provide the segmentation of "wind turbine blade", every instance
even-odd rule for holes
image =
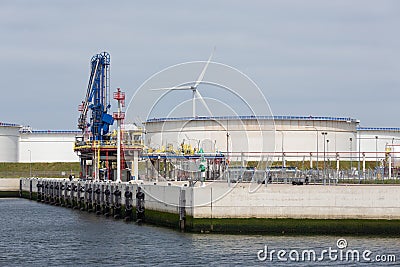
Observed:
[[[199,99],[200,99],[204,106],[207,110],[210,116],[213,116],[211,111],[208,106],[201,94],[196,90],[197,91],[195,91]]]
[[[192,89],[192,87],[190,86],[179,86],[175,87],[161,88],[153,88],[148,90],[154,91],[169,90],[185,90]]]
[[[205,73],[212,58],[215,50],[215,46],[214,49],[204,67],[193,87],[196,89],[197,87],[202,81],[204,77]]]

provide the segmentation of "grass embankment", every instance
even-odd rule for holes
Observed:
[[[80,164],[77,162],[65,162],[43,163],[6,163],[2,162],[4,163],[0,163],[0,178],[8,178],[31,177],[29,176],[38,177],[48,177],[57,178],[68,177],[70,174],[79,175],[80,171]]]
[[[286,167],[295,167],[299,170],[309,170],[310,166],[310,160],[305,160],[303,161],[285,161]],[[352,168],[357,168],[358,164],[357,160],[350,161],[340,160],[340,170],[349,170]],[[248,167],[256,167],[259,169],[266,169],[266,162],[248,161],[246,165]],[[336,169],[336,160],[330,160],[325,162],[327,169]],[[374,169],[376,166],[376,162],[368,161],[365,163],[366,169]],[[320,158],[318,164],[319,169],[322,170],[324,167],[324,163],[323,158]],[[271,163],[273,167],[282,166],[282,161],[275,161]],[[241,162],[231,162],[229,166],[241,166]],[[314,159],[313,164],[313,169],[316,171],[317,163]]]

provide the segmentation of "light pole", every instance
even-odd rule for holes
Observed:
[[[281,142],[281,147],[282,163],[282,170],[285,166],[285,162],[284,147],[284,135],[283,131],[279,130],[276,131],[280,132],[282,137]]]
[[[376,178],[378,178],[378,136],[375,136],[376,150]]]
[[[349,138],[350,142],[350,172],[353,179],[352,166],[352,143],[353,139],[351,137]]]
[[[324,182],[324,186],[326,183],[325,179],[326,177],[326,157],[325,144],[327,132],[322,132],[322,134],[324,138],[324,153],[323,151],[324,159],[324,170],[323,174]]]
[[[31,150],[28,149],[29,153],[30,165],[29,163],[30,171],[30,177],[32,177],[32,173],[31,162]]]
[[[306,128],[311,128],[315,129],[316,133],[316,145],[317,161],[316,159],[317,163],[317,168],[316,166],[317,174],[317,179],[319,179],[319,165],[318,167],[319,163],[319,146],[318,129],[316,127],[312,126],[306,126]],[[314,183],[315,185],[315,181],[314,179]]]
[[[229,133],[227,130],[226,135],[226,150],[227,155],[225,161],[225,171],[227,176],[226,179],[227,177],[228,186],[230,186],[230,178],[228,169],[229,153]]]
[[[358,171],[358,177],[359,183],[361,183],[361,179],[360,166],[360,158],[361,154],[360,156],[361,150],[361,135],[360,137],[361,133],[359,131],[358,133],[358,137],[356,134],[356,136],[358,139],[358,169],[357,167]]]
[[[226,144],[227,158],[229,158],[229,136],[230,136],[229,132],[226,132]]]
[[[327,150],[326,148],[327,154],[327,164],[328,162],[327,167],[327,177],[329,182],[329,171],[331,166],[330,166],[329,151],[329,139],[326,140],[327,144]]]
[[[394,138],[392,138],[392,143],[390,155],[392,155],[389,158],[389,174],[390,172],[389,177],[389,179],[391,179],[392,173],[392,158],[393,160],[393,164],[394,162],[394,155],[395,157],[394,148]],[[393,176],[396,177],[396,176],[397,175]]]

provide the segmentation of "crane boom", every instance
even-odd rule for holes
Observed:
[[[78,122],[78,127],[84,133],[90,127],[91,139],[94,140],[103,140],[103,136],[109,132],[109,126],[113,124],[114,120],[112,116],[108,112],[110,107],[109,100],[109,76],[110,56],[107,52],[103,52],[92,57],[91,62],[91,71],[87,89],[85,98],[80,107],[81,113]],[[87,122],[87,118],[90,109],[91,112],[90,122]]]

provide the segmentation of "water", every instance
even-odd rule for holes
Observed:
[[[269,251],[282,249],[287,251],[294,250],[301,252],[306,249],[312,249],[319,252],[330,247],[337,250],[336,243],[339,237],[331,236],[275,236],[239,235],[186,234],[163,228],[144,225],[140,226],[75,210],[52,206],[22,199],[0,199],[0,266],[127,266],[148,265],[169,266],[173,265],[186,266],[200,265],[205,266],[232,266],[236,265],[255,266],[268,266],[273,264],[277,266],[307,266],[311,265],[320,266],[334,266],[338,265],[355,266],[367,265],[372,266],[380,266],[377,262],[367,264],[366,262],[329,260],[327,255],[323,261],[292,261],[289,258],[287,262],[277,260],[276,255],[272,263],[269,258],[263,262],[257,259],[257,252],[267,245]],[[382,263],[381,266],[400,266],[400,238],[392,238],[345,237],[348,243],[348,248],[363,251],[367,249],[372,251],[372,258],[376,255],[396,255],[396,263]]]

